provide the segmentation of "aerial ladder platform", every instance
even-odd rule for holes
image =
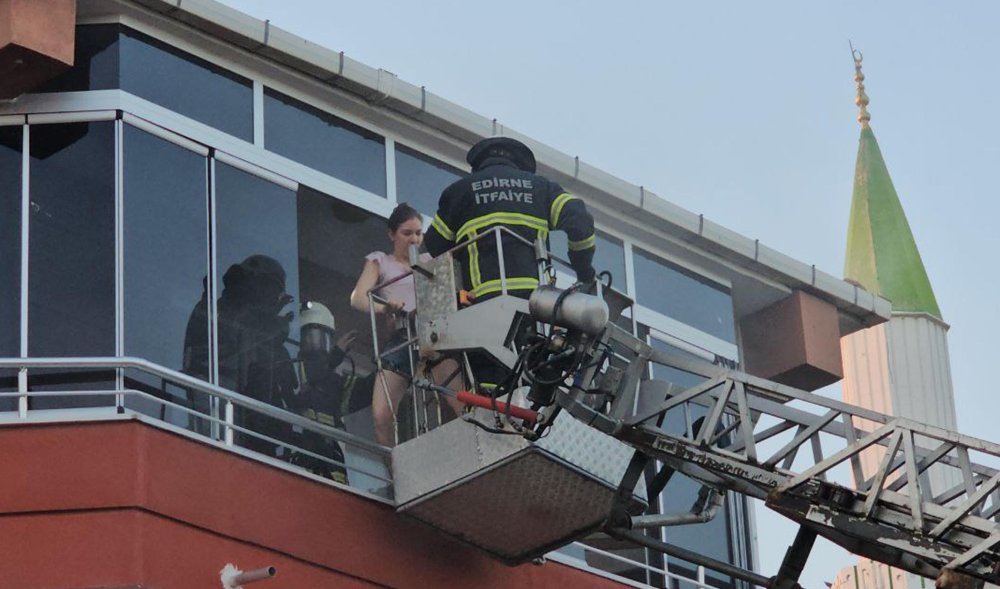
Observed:
[[[597,531],[712,568],[755,585],[776,588],[795,587],[817,535],[854,553],[938,581],[939,586],[956,589],[1000,582],[1000,471],[983,463],[1000,459],[1000,445],[925,424],[880,413],[755,377],[727,366],[657,349],[615,323],[631,302],[622,294],[598,285],[538,288],[528,301],[503,292],[488,301],[458,308],[454,264],[450,252],[424,264],[414,264],[419,314],[412,343],[425,355],[453,355],[471,372],[469,355],[484,355],[507,369],[511,377],[487,395],[462,394],[465,401],[480,408],[395,448],[392,457],[398,509],[515,565]],[[801,526],[776,576],[768,577],[673,546],[641,532],[643,528],[691,522],[711,516],[726,491],[761,499],[770,508]],[[644,514],[648,498],[657,496],[676,472],[702,483],[698,513],[675,515]],[[685,389],[650,377],[650,364],[667,366],[699,377],[700,383]],[[701,418],[680,428],[665,428],[667,416],[685,406],[698,406]],[[954,488],[931,489],[929,469],[950,471]],[[879,452],[881,464],[871,477],[862,471],[862,454]],[[517,325],[537,330],[529,342],[517,342]],[[452,394],[436,385],[417,379],[424,392]],[[502,227],[480,235],[501,242]],[[532,244],[542,262],[549,259],[542,244]]]

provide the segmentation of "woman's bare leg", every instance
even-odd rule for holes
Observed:
[[[435,383],[446,387],[456,392],[463,387],[464,381],[462,373],[459,369],[459,365],[454,359],[448,358],[438,363],[432,370],[433,379]],[[448,405],[449,405],[456,416],[460,416],[464,409],[465,405],[452,396],[442,395]]]
[[[382,370],[376,377],[376,381],[373,390],[372,409],[376,441],[383,446],[391,447],[396,444],[396,424],[395,415],[408,384],[405,378],[390,370]]]

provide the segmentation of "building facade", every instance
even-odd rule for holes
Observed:
[[[716,363],[743,366],[750,340],[756,352],[771,344],[745,332],[744,321],[799,290],[827,304],[841,335],[881,321],[886,301],[666,201],[406,82],[208,0],[81,0],[76,3],[74,65],[0,107],[0,358],[10,359],[0,369],[0,434],[73,447],[75,435],[105,452],[104,439],[155,438],[213,472],[226,471],[226,459],[252,464],[292,496],[266,492],[284,510],[302,494],[339,505],[333,512],[311,511],[309,517],[346,517],[344,529],[365,529],[367,513],[383,528],[361,532],[363,549],[446,577],[446,558],[423,555],[424,532],[407,528],[402,546],[392,541],[392,490],[385,449],[374,444],[370,413],[373,333],[370,318],[351,309],[348,300],[366,253],[387,247],[385,218],[402,201],[432,216],[440,190],[464,172],[464,153],[475,140],[490,135],[516,136],[535,150],[540,169],[586,201],[598,223],[596,267],[637,302],[625,326],[652,344]],[[569,575],[644,586],[737,585],[729,576],[599,535],[561,549],[541,568],[518,571],[543,587],[565,582]],[[335,435],[311,431],[299,351],[301,305],[308,301],[330,308],[339,334],[356,329],[359,338],[337,372]],[[241,555],[257,550],[363,582],[403,586],[417,579],[391,567],[388,573],[359,557],[344,560],[232,524],[239,514],[215,506],[230,519],[187,517],[184,505],[160,513],[148,496],[135,501],[139,521],[154,512],[242,546]],[[744,568],[755,569],[754,526],[746,498],[731,494],[722,513],[709,523],[652,531],[665,541]],[[700,485],[678,474],[652,506],[661,513],[689,511]],[[32,500],[3,509],[9,520],[60,510],[28,487],[21,489]],[[689,428],[706,410],[686,404],[665,427]],[[692,375],[660,368],[649,375],[684,388],[698,382]],[[156,523],[116,523],[149,540],[167,532]],[[181,478],[197,475],[160,454],[149,462]],[[500,586],[502,575],[476,559],[478,571],[464,571],[463,583],[482,575]],[[48,460],[89,463],[79,446],[48,454]],[[152,485],[141,466],[121,457],[129,466],[121,481]],[[90,517],[108,497],[95,491],[92,504],[71,503],[69,508]],[[67,573],[53,569],[39,586],[70,586]],[[234,491],[242,507],[265,510],[252,495]],[[247,473],[226,481],[204,479],[204,485],[251,484]],[[114,583],[144,583],[124,565]],[[81,522],[81,538],[96,538],[96,528]],[[34,579],[29,557],[19,579]],[[158,586],[190,586],[163,576]],[[33,548],[43,550],[46,536],[39,531]],[[551,236],[555,253],[565,251],[557,235]],[[325,541],[315,530],[306,534],[312,543]],[[402,422],[421,407],[401,410]],[[300,512],[288,521],[309,522]],[[205,501],[226,501],[208,492]]]

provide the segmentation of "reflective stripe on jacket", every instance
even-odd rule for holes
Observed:
[[[578,273],[591,267],[595,240],[593,219],[582,202],[545,177],[523,171],[511,165],[498,164],[487,166],[457,181],[444,190],[440,198],[438,210],[427,232],[425,242],[428,252],[436,256],[458,243],[472,240],[498,226],[503,226],[532,243],[539,235],[545,240],[551,230],[563,230],[568,236],[570,261]],[[463,268],[463,287],[477,297],[501,292],[499,260],[495,236],[488,236],[455,254]],[[505,234],[502,239],[503,259],[508,291],[530,291],[538,286],[537,266],[533,247]]]

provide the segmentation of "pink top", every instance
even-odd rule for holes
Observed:
[[[387,300],[394,300],[403,301],[405,312],[412,312],[416,306],[415,288],[412,274],[381,289],[377,294]],[[365,256],[366,260],[374,261],[379,266],[379,274],[378,285],[411,271],[410,267],[398,261],[394,256],[381,251],[375,251]],[[429,261],[432,257],[426,253],[422,253],[419,258],[421,262]]]

